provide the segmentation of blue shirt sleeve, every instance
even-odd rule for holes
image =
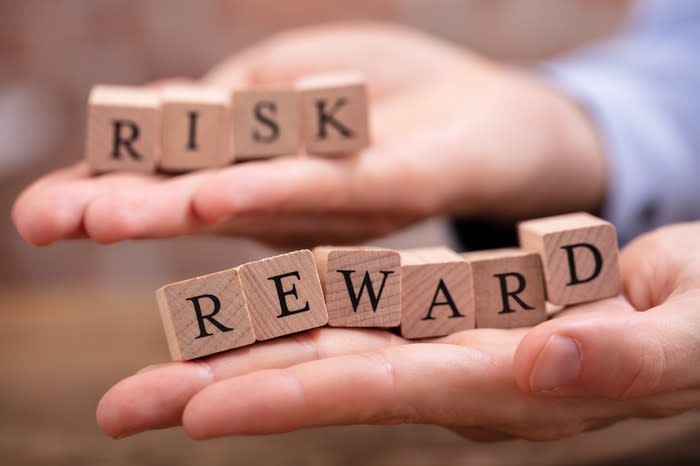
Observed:
[[[597,45],[544,65],[545,72],[554,86],[578,100],[589,112],[599,129],[609,161],[609,182],[603,215],[617,226],[620,239],[623,243],[648,230],[664,224],[700,218],[700,0],[647,0],[639,2],[623,34],[609,42]]]

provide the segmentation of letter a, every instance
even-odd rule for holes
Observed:
[[[443,280],[441,278],[437,287],[434,295],[427,316],[420,320],[433,320],[436,318],[432,317],[432,312],[435,307],[438,306],[448,305],[451,309],[452,313],[449,318],[465,317],[459,311],[456,306]],[[444,295],[445,301],[438,302],[437,300],[440,292]]]

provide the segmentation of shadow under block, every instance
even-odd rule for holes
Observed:
[[[167,171],[182,171],[220,167],[233,162],[231,146],[231,129],[230,98],[228,92],[210,87],[175,85],[165,87],[160,93],[162,122],[162,152],[159,167]]]
[[[461,255],[471,266],[474,287],[476,328],[512,328],[534,326],[546,319],[544,279],[540,257],[537,253],[528,252],[514,248],[508,248],[465,253]]]
[[[616,296],[620,291],[620,278],[618,260],[618,246],[615,227],[608,222],[586,213],[570,214],[521,222],[518,227],[521,248],[540,254],[542,260],[545,278],[547,298],[552,304],[563,305],[581,303]]]
[[[242,265],[239,269],[243,288],[250,314],[256,340],[261,341],[325,325],[329,321],[321,285],[312,253],[308,250],[302,250]]]
[[[324,293],[328,315],[328,325],[340,327],[398,327],[401,320],[401,258],[399,253],[388,249],[363,247],[318,247],[313,251]]]
[[[298,81],[296,87],[301,95],[301,108],[303,139],[308,154],[340,154],[357,151],[369,146],[369,132],[367,91],[365,81],[361,75],[349,73],[340,73],[305,77]]]
[[[474,299],[470,265],[457,254],[445,247],[406,250],[400,251],[402,263],[401,275],[401,301],[402,305],[401,334],[406,338],[422,338],[442,336],[463,330],[475,328]]]
[[[156,296],[171,355],[174,360],[187,360],[254,343],[255,339],[237,269],[231,269],[167,285],[157,290]]]
[[[94,172],[122,171],[151,172],[155,170],[160,157],[160,105],[157,91],[143,88],[99,85],[93,88],[89,96],[85,157],[88,164]]]
[[[301,146],[299,95],[292,89],[287,90],[246,90],[236,91],[233,95],[233,136],[234,152],[237,159],[241,160],[284,155],[297,154]]]

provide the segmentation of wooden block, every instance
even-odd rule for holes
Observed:
[[[232,130],[231,126],[230,99],[229,92],[223,90],[204,86],[187,85],[172,85],[163,88],[160,95],[162,110],[162,154],[159,167],[167,171],[182,171],[220,167],[233,162],[231,143]]]
[[[618,247],[615,227],[610,223],[586,213],[574,213],[564,215],[532,220],[520,223],[518,227],[521,247],[526,250],[536,252],[541,256],[545,276],[547,299],[554,304],[561,305],[575,304],[615,296],[620,292],[620,278],[618,260]]]
[[[157,91],[148,89],[119,86],[107,86],[101,85],[93,88],[90,94],[88,105],[88,115],[85,153],[87,162],[94,172],[123,171],[150,172],[155,170],[160,154],[160,105]]]
[[[545,294],[542,264],[538,254],[514,248],[509,248],[465,253],[461,255],[471,266],[474,287],[476,328],[512,328],[532,326],[546,320]]]
[[[369,145],[369,133],[367,92],[364,77],[358,74],[349,73],[307,76],[296,83],[301,95],[302,130],[306,151],[311,154],[340,154],[357,151]]]
[[[171,355],[174,360],[187,360],[254,343],[255,339],[237,269],[231,269],[167,285],[157,290],[156,296]]]
[[[259,341],[265,340],[325,325],[329,321],[320,281],[311,251],[302,250],[246,264],[239,267],[243,289],[249,309],[255,337]]]
[[[387,249],[363,247],[318,247],[313,251],[322,285],[328,313],[328,325],[340,327],[394,327],[399,325],[401,320],[401,258],[398,252]]]
[[[286,90],[246,90],[236,91],[233,96],[233,115],[234,151],[237,159],[241,160],[299,153],[301,146],[299,94],[293,89]]]
[[[401,299],[402,305],[401,334],[406,338],[421,338],[443,336],[459,331],[474,328],[475,324],[473,288],[470,265],[457,254],[446,248],[437,248],[415,249],[401,251],[402,268],[401,273]]]

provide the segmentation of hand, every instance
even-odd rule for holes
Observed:
[[[236,56],[206,75],[203,82],[228,87],[288,84],[303,74],[350,69],[364,72],[369,80],[372,146],[349,158],[288,157],[235,165],[173,177],[120,173],[92,177],[82,164],[46,176],[29,187],[18,199],[12,215],[19,231],[28,242],[42,246],[62,239],[88,236],[103,244],[131,238],[156,238],[202,233],[245,235],[286,247],[308,246],[319,243],[349,243],[376,237],[434,215],[476,215],[513,219],[568,211],[596,209],[603,199],[607,175],[604,160],[594,131],[584,114],[572,103],[529,76],[486,61],[463,50],[410,29],[377,24],[349,24],[305,29],[279,35]]]
[[[530,439],[555,439],[607,425],[628,417],[665,416],[700,406],[700,264],[700,223],[669,227],[638,239],[621,253],[621,264],[625,296],[577,306],[534,328],[510,330],[481,329],[466,331],[429,342],[411,344],[385,331],[324,328],[191,362],[174,362],[147,369],[119,383],[105,395],[98,406],[97,419],[102,431],[116,437],[151,429],[182,424],[191,437],[202,439],[225,435],[283,432],[307,427],[348,424],[428,423],[442,425],[472,439],[491,440],[514,436]]]

